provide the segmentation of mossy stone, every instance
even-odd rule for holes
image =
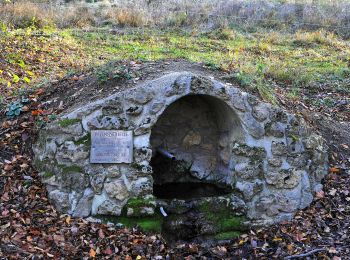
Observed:
[[[116,216],[96,216],[104,222],[111,222],[115,224],[124,224],[122,225],[128,228],[139,227],[142,231],[152,233],[161,233],[162,226],[163,222],[163,217],[159,214],[154,214],[153,216],[139,217],[128,217],[124,215],[118,217]]]
[[[234,239],[240,236],[241,233],[237,231],[230,231],[228,232],[223,232],[219,233],[214,236],[214,239],[219,240],[223,240]]]
[[[42,178],[47,179],[55,175],[51,172],[45,172],[42,176]]]
[[[62,168],[62,173],[66,174],[67,173],[81,173],[83,172],[83,168],[77,165],[65,166],[67,165],[59,165],[60,168]]]
[[[81,144],[89,146],[91,145],[91,135],[89,132],[88,134],[82,137],[75,141],[74,142],[75,145],[79,145]]]
[[[81,120],[79,119],[63,119],[59,121],[58,124],[62,127],[67,127],[76,123],[81,122]]]
[[[237,231],[243,231],[248,228],[243,224],[247,219],[243,216],[235,215],[229,207],[216,203],[216,204],[208,202],[204,202],[199,208],[200,212],[204,214],[205,218],[214,226],[217,227],[218,232]]]

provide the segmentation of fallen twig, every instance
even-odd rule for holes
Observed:
[[[318,252],[326,251],[326,249],[325,248],[321,248],[319,249],[315,249],[308,252],[302,254],[298,254],[285,257],[284,260],[292,259],[297,258],[299,258],[306,257]]]
[[[10,128],[9,128],[5,130],[1,132],[0,131],[0,136],[10,131],[12,129]]]

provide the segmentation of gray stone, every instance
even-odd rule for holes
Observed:
[[[45,153],[48,155],[52,155],[48,157],[54,156],[57,150],[57,146],[55,140],[53,139],[51,140],[46,140],[45,147]]]
[[[232,97],[232,103],[233,107],[239,110],[240,111],[245,112],[246,110],[246,108],[243,95],[239,93],[240,94],[234,94]]]
[[[148,134],[136,136],[134,138],[134,148],[135,148],[138,149],[136,148],[150,147],[150,135],[148,132]]]
[[[170,97],[174,95],[178,95],[184,93],[187,87],[190,83],[192,79],[192,76],[190,75],[182,75],[177,78],[174,83],[165,87],[165,95],[166,97]]]
[[[141,105],[148,103],[154,96],[154,94],[152,90],[148,89],[147,90],[144,88],[140,88],[140,89],[132,91],[130,94],[129,100]]]
[[[274,156],[281,156],[286,155],[288,151],[287,152],[287,148],[286,145],[282,142],[277,142],[273,141],[271,145],[271,151]]]
[[[61,186],[69,189],[75,191],[80,191],[84,190],[89,184],[88,176],[81,172],[79,172],[73,169],[74,170],[68,170],[62,169],[66,172],[63,172],[60,176],[60,178]]]
[[[303,168],[307,166],[309,160],[309,156],[306,154],[295,154],[287,157],[287,162],[293,167],[299,169]]]
[[[263,190],[263,182],[260,180],[256,180],[253,182],[240,181],[236,183],[236,188],[241,192],[246,200],[251,200],[255,195]]]
[[[276,107],[272,107],[270,113],[270,120],[273,122],[278,122],[287,123],[288,121],[288,116],[285,111],[284,111],[280,108]]]
[[[141,196],[142,195],[149,194],[153,189],[153,184],[150,178],[146,177],[143,177],[139,178],[131,183],[131,188],[135,197]]]
[[[256,106],[253,107],[252,114],[254,118],[261,122],[267,119],[269,115],[270,108],[267,104],[261,103]]]
[[[111,200],[105,200],[102,204],[98,206],[97,213],[97,214],[102,215],[113,215],[117,216],[121,215],[122,207],[125,205],[122,205]]]
[[[154,214],[154,208],[152,207],[145,207],[141,208],[140,212],[141,216],[150,216]]]
[[[120,168],[118,164],[114,164],[116,165],[109,165],[104,167],[106,173],[106,177],[109,178],[118,178],[122,175],[121,174]]]
[[[244,116],[242,123],[246,128],[251,135],[257,139],[259,139],[263,137],[265,133],[264,126],[255,119],[253,117],[250,113],[245,113]]]
[[[262,175],[262,164],[260,163],[257,163],[253,164],[240,164],[236,165],[235,170],[235,175],[239,178],[243,180],[247,180],[260,178]]]
[[[312,134],[312,135],[305,139],[304,144],[307,149],[313,149],[324,150],[323,146],[324,142],[324,140],[321,136],[314,134]]]
[[[129,197],[129,193],[127,187],[122,179],[118,179],[111,181],[104,184],[104,188],[109,197],[117,200],[122,201],[128,198]]]
[[[254,106],[258,105],[260,101],[259,100],[256,96],[249,94],[247,94],[246,99],[247,97],[247,101],[249,105]]]
[[[274,167],[281,167],[282,163],[282,160],[280,158],[272,157],[274,158],[269,158],[268,161],[269,165],[273,166]]]
[[[233,194],[229,196],[229,203],[230,207],[235,213],[239,215],[240,214],[246,214],[247,210],[247,206],[245,202],[240,198]]]
[[[235,143],[232,148],[232,152],[237,155],[247,157],[252,160],[258,160],[262,159],[266,157],[266,152],[264,148],[260,147],[253,147],[243,144]]]
[[[265,130],[266,134],[277,138],[283,138],[285,133],[285,125],[279,122],[270,122],[265,125]]]
[[[127,108],[126,113],[130,115],[137,116],[141,114],[143,110],[143,107],[141,106],[129,106],[131,107]]]
[[[261,214],[265,214],[270,217],[277,215],[279,212],[279,207],[275,197],[272,193],[271,195],[267,196],[263,196],[259,198],[260,199],[256,202],[255,209],[258,211],[253,215],[258,215],[259,212]]]
[[[83,132],[82,124],[80,122],[76,122],[71,124],[61,124],[65,121],[70,120],[72,119],[70,117],[69,119],[64,117],[62,118],[56,122],[47,126],[47,132],[53,134],[63,134],[61,133],[76,135],[81,135]]]
[[[302,171],[296,170],[280,170],[278,171],[269,171],[265,172],[265,178],[267,183],[281,189],[290,189],[295,187],[300,183]]]
[[[42,180],[42,183],[52,186],[59,186],[60,184],[60,183],[56,175],[50,172],[41,172],[40,175],[42,177],[41,182]]]
[[[311,158],[314,164],[316,164],[323,165],[321,164],[328,161],[328,154],[323,151],[315,150],[314,149],[312,156],[312,158]]]
[[[88,188],[84,191],[83,197],[81,198],[80,199],[77,205],[74,210],[73,214],[73,217],[87,217],[89,216],[91,212],[92,202],[93,196],[94,198],[94,193],[92,189]]]
[[[65,141],[63,145],[58,148],[57,152],[56,157],[58,164],[64,164],[67,162],[75,163],[79,161],[81,161],[87,159],[89,155],[89,153],[86,148],[83,144],[77,145],[72,141]]]
[[[299,154],[304,152],[305,151],[304,146],[300,140],[298,139],[300,138],[294,139],[297,137],[293,137],[291,138],[289,137],[286,139],[287,141],[288,152],[291,154]]]
[[[103,186],[106,176],[107,175],[103,172],[100,172],[93,175],[90,175],[90,183],[93,189],[96,194],[101,194]]]
[[[200,94],[206,94],[214,90],[214,82],[213,82],[207,78],[199,76],[195,76],[193,77],[192,78],[190,88],[193,93]]]
[[[164,101],[156,101],[151,105],[150,112],[149,110],[150,114],[152,114],[153,115],[158,113],[164,106]]]
[[[65,192],[63,192],[59,190],[54,190],[49,193],[49,198],[53,203],[58,211],[62,213],[67,211],[70,210],[71,206],[69,202],[69,194]]]
[[[117,100],[110,100],[106,102],[106,103],[102,108],[102,114],[106,116],[114,116],[120,114],[123,110],[122,104],[121,101]]]
[[[135,163],[139,163],[145,161],[150,161],[151,159],[152,154],[152,150],[148,148],[144,147],[136,149],[134,149],[134,153]]]
[[[274,193],[277,204],[278,209],[283,212],[288,212],[286,213],[295,212],[300,206],[300,197],[301,195],[299,189],[298,191],[290,193],[280,192],[276,192],[275,195]]]

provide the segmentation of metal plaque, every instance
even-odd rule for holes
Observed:
[[[133,138],[132,131],[112,130],[91,130],[91,142],[90,163],[131,163],[133,156]]]

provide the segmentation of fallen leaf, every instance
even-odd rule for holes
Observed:
[[[198,246],[191,244],[189,246],[189,252],[192,253],[198,253],[199,249],[198,250]]]
[[[90,257],[95,258],[96,256],[96,254],[95,250],[91,248],[89,254]]]
[[[35,95],[41,95],[46,92],[45,91],[45,90],[41,88],[40,88],[36,90]]]
[[[105,238],[105,236],[102,229],[99,229],[98,234],[101,239]]]
[[[321,191],[316,192],[316,198],[321,199],[325,197],[324,191],[323,190],[319,190]]]
[[[34,110],[31,112],[32,116],[38,116],[42,114],[43,112],[43,110],[37,109],[39,110]]]
[[[341,171],[339,169],[335,167],[332,167],[328,170],[332,173],[338,173]]]
[[[282,238],[276,237],[272,240],[276,242],[277,241],[282,241]]]
[[[109,255],[113,254],[112,249],[111,251],[110,247],[106,248],[103,252],[104,254]]]
[[[328,193],[332,196],[333,196],[337,193],[337,189],[333,188],[334,189],[331,189]]]
[[[336,254],[337,252],[337,251],[334,247],[330,247],[328,250],[329,254],[330,253]]]

